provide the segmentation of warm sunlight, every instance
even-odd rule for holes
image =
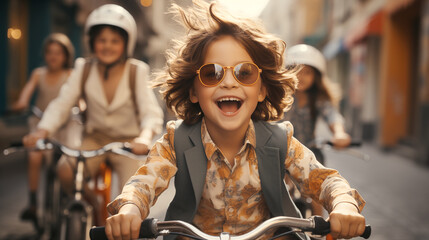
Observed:
[[[247,17],[258,17],[265,7],[269,1],[270,0],[218,0],[218,2],[227,7],[231,13],[236,14]]]

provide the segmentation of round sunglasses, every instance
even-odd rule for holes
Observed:
[[[222,82],[226,74],[226,70],[231,67],[234,78],[241,84],[245,86],[250,86],[256,83],[259,78],[260,74],[262,71],[257,65],[251,62],[244,62],[238,64],[234,66],[223,66],[219,64],[213,63],[209,63],[202,66],[195,72],[198,74],[200,82],[207,87],[212,87],[217,85]]]

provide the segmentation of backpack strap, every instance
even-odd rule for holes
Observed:
[[[86,59],[85,62],[82,75],[81,86],[81,96],[78,104],[81,111],[82,118],[82,122],[85,123],[86,121],[86,109],[87,107],[86,102],[86,97],[85,86],[88,79],[89,73],[91,69],[92,63],[93,62],[92,59]]]
[[[135,112],[136,119],[139,124],[139,113],[137,101],[136,90],[136,81],[137,69],[137,65],[131,62],[130,63],[129,82],[129,84],[131,95],[132,100]]]
[[[81,85],[81,96],[85,101],[86,99],[86,94],[84,90],[85,90],[85,86],[88,78],[92,63],[92,61],[90,60],[86,60],[83,71]]]

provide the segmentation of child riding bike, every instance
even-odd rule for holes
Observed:
[[[82,97],[85,101],[87,108],[85,112],[85,129],[81,149],[86,150],[97,149],[111,142],[131,142],[132,151],[136,154],[147,154],[149,146],[154,135],[158,134],[162,131],[163,113],[152,90],[148,88],[149,68],[147,64],[132,57],[136,43],[137,35],[136,23],[130,13],[120,6],[112,4],[108,4],[95,9],[88,17],[85,27],[85,33],[88,38],[88,45],[94,55],[88,59],[78,58],[75,63],[75,68],[56,99],[49,105],[42,119],[38,125],[38,130],[24,138],[24,144],[31,146],[39,139],[51,136],[66,119],[67,113]],[[138,168],[140,164],[138,160],[114,154],[109,154],[92,158],[86,160],[87,177],[94,177],[101,163],[108,160],[114,171],[118,173],[120,186],[124,185],[126,181]],[[73,186],[73,168],[76,162],[63,157],[58,164],[59,174],[62,185],[67,192],[71,193]],[[87,189],[87,197],[91,200],[89,193]]]
[[[294,137],[313,151],[318,161],[324,164],[324,157],[320,149],[316,147],[315,136],[316,121],[320,117],[328,124],[332,133],[332,137],[331,141],[336,148],[344,148],[350,145],[351,141],[351,137],[345,132],[344,125],[344,119],[337,109],[339,91],[333,83],[331,83],[327,76],[327,71],[326,60],[320,51],[309,45],[301,44],[290,47],[286,52],[286,64],[287,68],[293,68],[300,64],[301,68],[297,74],[298,82],[298,87],[295,93],[295,100],[290,110],[284,114],[284,120],[289,121],[294,125]],[[312,200],[313,215],[322,215],[323,211],[322,206]]]
[[[51,101],[56,98],[62,85],[65,83],[70,74],[74,58],[74,48],[71,42],[67,36],[61,33],[54,33],[45,38],[42,48],[45,66],[37,68],[33,71],[29,80],[23,89],[18,100],[12,106],[12,111],[22,111],[28,108],[33,94],[37,91],[35,102],[35,106],[39,110],[43,112]],[[38,151],[30,151],[28,154],[28,180],[30,205],[21,213],[21,219],[37,221],[37,192],[38,188],[42,163],[45,157],[45,161],[51,160],[52,152],[45,153]],[[36,131],[36,127],[39,121],[37,116],[32,115],[28,119],[28,124],[31,132]],[[63,128],[52,137],[62,142],[66,142],[66,135],[68,128]]]
[[[290,175],[301,187],[307,195],[324,204],[330,213],[331,229],[335,237],[348,238],[360,235],[364,231],[365,219],[360,213],[365,203],[356,190],[352,189],[336,170],[323,167],[314,157],[313,153],[293,137],[293,128],[290,122],[268,123],[283,118],[283,110],[292,104],[292,94],[296,86],[296,75],[284,68],[283,61],[284,42],[278,38],[265,32],[260,24],[250,19],[234,17],[214,3],[209,4],[201,1],[194,1],[194,6],[186,10],[174,4],[172,9],[182,20],[188,31],[184,41],[177,41],[177,47],[168,53],[168,65],[164,73],[159,76],[157,86],[162,87],[166,103],[183,121],[172,121],[167,124],[167,132],[151,149],[147,161],[126,184],[121,194],[107,208],[114,215],[107,219],[105,231],[109,239],[137,239],[141,221],[147,217],[150,208],[168,185],[170,178],[175,177],[176,194],[167,211],[166,220],[181,220],[192,224],[207,234],[214,235],[226,232],[236,235],[248,232],[265,220],[275,216],[301,216],[288,195],[283,180],[285,175]],[[261,239],[268,239],[275,232],[267,232]],[[302,239],[306,236],[292,236]]]

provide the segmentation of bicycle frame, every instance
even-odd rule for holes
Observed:
[[[94,187],[93,190],[98,196],[102,196],[102,201],[101,206],[106,206],[110,201],[111,196],[112,176],[112,169],[110,165],[106,163],[102,163],[97,174],[93,179],[94,183]],[[109,214],[106,209],[108,208],[102,207],[100,214],[101,214],[101,219],[99,219],[99,223],[101,224],[105,224],[105,220],[108,218]]]
[[[130,157],[136,157],[134,154],[130,153],[130,149],[128,143],[116,142],[110,143],[99,149],[95,150],[79,150],[71,149],[55,141],[50,140],[48,141],[42,139],[37,141],[36,148],[40,150],[48,149],[52,149],[57,146],[63,154],[70,157],[75,157],[77,160],[77,165],[74,174],[75,188],[73,197],[66,206],[63,211],[60,232],[60,240],[83,239],[88,239],[89,235],[87,234],[94,223],[93,214],[94,208],[83,198],[83,192],[85,179],[84,178],[84,165],[87,158],[98,156],[108,152],[112,152]]]

